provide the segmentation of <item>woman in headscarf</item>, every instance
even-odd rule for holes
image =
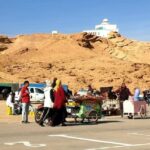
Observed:
[[[52,120],[52,126],[55,126],[60,124],[65,125],[64,123],[65,117],[65,108],[66,98],[64,90],[61,84],[61,82],[62,81],[58,80],[56,81],[56,85],[54,89],[54,114]]]

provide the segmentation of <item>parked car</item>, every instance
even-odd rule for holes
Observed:
[[[88,90],[82,89],[78,91],[77,94],[77,95],[82,96],[87,96],[88,94]]]
[[[43,89],[35,87],[29,87],[30,97],[31,102],[35,102],[40,101],[40,102],[44,101],[44,93]],[[19,101],[21,97],[21,87],[19,90],[15,92],[15,101]]]

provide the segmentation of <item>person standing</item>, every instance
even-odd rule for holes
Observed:
[[[61,84],[61,82],[62,81],[58,80],[57,79],[55,88],[54,93],[54,113],[52,119],[52,126],[56,126],[57,125],[62,124],[62,126],[65,126],[65,116],[66,118],[65,113],[65,108],[66,98],[64,90]]]
[[[24,86],[21,90],[21,95],[22,109],[22,123],[29,123],[28,120],[29,109],[30,101],[30,95],[28,87],[29,87],[29,81],[25,81],[24,84]]]
[[[89,94],[93,94],[93,90],[94,91],[91,85],[88,85],[87,89]]]
[[[8,96],[9,92],[10,91],[6,88],[2,90],[2,95],[4,100],[6,100]]]
[[[133,99],[134,97],[134,101],[138,101],[141,100],[140,95],[141,92],[139,87],[137,87],[136,89],[135,87],[134,95]]]
[[[39,123],[39,125],[43,127],[44,125],[43,124],[46,119],[49,118],[49,123],[51,120],[51,119],[53,111],[53,105],[54,99],[53,92],[54,94],[53,90],[53,86],[52,88],[50,84],[50,81],[47,80],[46,82],[46,86],[44,90],[45,99],[44,100],[44,109],[41,119]]]
[[[123,116],[123,103],[124,101],[129,99],[129,96],[132,96],[131,91],[130,93],[129,87],[128,89],[125,83],[122,83],[121,87],[117,90],[116,91],[117,94],[118,92],[120,104],[120,110],[122,118]]]

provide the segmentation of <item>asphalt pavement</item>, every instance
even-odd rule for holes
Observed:
[[[6,109],[5,102],[1,102],[0,119],[0,150],[42,150],[113,150],[150,150],[150,119],[140,119],[139,117],[130,120],[126,118],[122,118],[119,116],[104,117],[100,120],[98,124],[90,124],[86,123],[82,124],[80,123],[76,124],[73,122],[69,122],[66,127],[59,126],[57,127],[41,127],[34,122],[33,116],[30,116],[31,123],[27,124],[21,124],[21,116],[10,116],[6,115]],[[148,112],[148,118],[150,115]],[[149,112],[150,108],[149,106]]]
[[[104,149],[113,150],[111,149],[118,150],[149,150],[150,148],[150,119],[136,119],[132,120],[126,119],[128,118],[123,119],[119,117],[105,117],[97,124],[76,124],[72,122],[67,125],[69,126],[64,127],[58,126],[60,127],[39,127],[36,123],[32,122],[29,124],[22,124],[19,122],[4,123],[0,123],[0,150],[24,150],[28,149],[28,150],[32,149],[39,150],[70,150],[100,150]]]

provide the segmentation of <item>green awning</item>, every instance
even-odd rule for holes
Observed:
[[[17,83],[0,83],[0,86],[6,87],[19,86],[19,84]]]
[[[6,87],[7,88],[11,88],[12,91],[17,91],[19,88],[19,83],[0,83],[0,87],[2,88]]]

